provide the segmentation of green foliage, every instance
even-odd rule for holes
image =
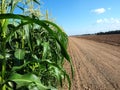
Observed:
[[[18,89],[22,87],[22,86],[26,86],[24,87],[31,89],[29,90],[34,90],[36,88],[36,90],[44,90],[49,89],[47,87],[43,86],[43,83],[42,85],[38,77],[35,75],[31,73],[29,73],[22,75],[16,73],[12,73],[10,77],[9,76],[9,81],[14,81],[16,84]],[[36,86],[37,86],[38,87],[36,87]]]
[[[70,63],[71,67],[72,74],[73,72],[72,64],[69,56],[67,52],[67,49],[68,37],[59,26],[52,22],[48,20],[43,20],[39,17],[41,13],[37,14],[30,10],[34,9],[34,3],[38,4],[39,5],[40,4],[38,0],[0,0],[1,7],[0,8],[0,90],[11,90],[15,89],[20,90],[54,90],[60,85],[62,88],[63,79],[67,79],[69,86],[69,90],[71,86],[71,82],[69,76],[66,72],[64,68],[63,69],[64,60],[66,60]],[[14,14],[14,11],[16,7],[20,8],[23,12],[23,15],[18,14]],[[25,11],[24,7],[29,7],[29,12]],[[19,2],[23,3],[23,6],[18,4],[21,3]],[[47,16],[48,18],[48,14],[47,12]]]
[[[23,59],[24,59],[25,53],[25,51],[20,49],[17,49],[14,54],[15,57],[20,60]]]

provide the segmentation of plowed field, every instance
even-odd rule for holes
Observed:
[[[110,45],[105,43],[101,43],[94,41],[81,38],[71,37],[69,37],[69,48],[68,50],[72,59],[73,64],[75,72],[74,78],[72,81],[72,89],[70,90],[120,90],[120,47],[118,46]],[[65,66],[69,73],[70,73],[70,69],[67,64]],[[66,90],[65,88],[64,90]]]
[[[110,34],[112,35],[108,34],[110,35],[94,35],[82,36],[78,36],[78,37],[87,39],[92,40],[99,42],[105,43],[113,45],[120,46],[120,34]]]

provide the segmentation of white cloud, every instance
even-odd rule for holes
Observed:
[[[102,19],[99,19],[95,22],[100,23],[104,22],[103,21]]]
[[[120,18],[102,18],[104,19],[100,19],[96,20],[96,22],[97,24],[93,26],[94,30],[94,32],[98,32],[103,31],[103,32],[109,30],[119,30],[120,28]]]
[[[92,12],[96,13],[97,14],[101,14],[106,12],[106,9],[104,8],[100,8],[92,10]]]
[[[100,19],[96,20],[96,23],[109,24],[111,23],[112,25],[112,23],[117,24],[119,23],[120,25],[120,18],[102,18],[104,19]]]
[[[120,23],[120,19],[111,18],[111,22],[114,23]]]

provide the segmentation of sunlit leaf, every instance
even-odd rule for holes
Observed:
[[[12,73],[10,78],[8,79],[11,80],[17,83],[17,88],[20,88],[22,86],[27,86],[28,87],[31,83],[35,83],[35,87],[34,85],[35,88],[36,86],[37,85],[38,90],[45,90],[49,89],[49,88],[45,86],[41,83],[39,79],[36,75],[29,73],[30,74],[21,75],[16,73]]]
[[[4,56],[0,54],[0,59],[4,59]]]
[[[23,59],[24,59],[25,53],[25,51],[21,49],[17,49],[14,54],[15,57],[20,60]]]
[[[43,45],[43,52],[42,59],[45,59],[48,53],[47,54],[49,47],[49,43],[48,42],[44,42]]]

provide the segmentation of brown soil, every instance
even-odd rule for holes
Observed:
[[[71,37],[69,37],[69,48],[68,50],[72,59],[73,64],[74,68],[74,79],[72,79],[72,86],[71,90],[120,90],[120,47],[118,46],[111,45],[103,43],[101,43],[94,41],[81,38]],[[65,66],[68,72],[69,73],[70,73],[70,69],[67,63]],[[67,90],[66,88],[62,90]]]
[[[105,43],[113,45],[120,46],[120,34],[113,34],[109,35],[94,35],[82,36],[78,36],[78,37],[87,39],[92,40],[99,42]]]

